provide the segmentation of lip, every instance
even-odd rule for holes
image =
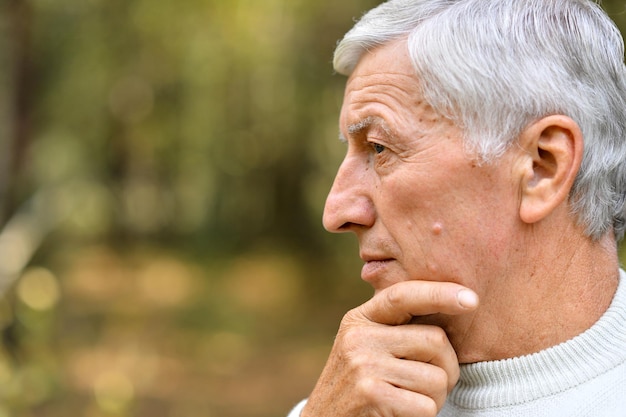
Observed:
[[[361,271],[361,278],[365,281],[371,283],[379,281],[389,268],[391,264],[394,260],[393,258],[381,258],[379,259],[366,259]]]

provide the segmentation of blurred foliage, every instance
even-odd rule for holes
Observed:
[[[309,392],[323,364],[342,312],[368,298],[370,290],[358,278],[356,243],[348,236],[327,236],[320,224],[324,199],[345,148],[337,143],[337,120],[345,79],[333,74],[330,62],[335,44],[361,13],[380,2],[373,0],[346,0],[332,3],[303,0],[0,0],[0,219],[4,227],[0,232],[0,325],[3,341],[0,351],[0,416],[181,416],[260,417],[281,415]],[[604,0],[604,5],[620,25],[625,28],[624,2]]]

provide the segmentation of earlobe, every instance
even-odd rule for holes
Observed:
[[[559,206],[568,199],[571,189],[581,164],[583,151],[583,140],[581,131],[576,122],[567,116],[559,115],[554,115],[543,118],[526,128],[520,136],[519,144],[525,150],[522,178],[520,184],[521,189],[520,216],[521,220],[529,224],[539,222],[548,216]]]

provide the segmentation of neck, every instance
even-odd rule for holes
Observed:
[[[611,234],[598,241],[591,240],[580,233],[562,234],[551,234],[558,237],[545,241],[551,243],[538,248],[536,238],[520,247],[529,248],[522,256],[513,254],[507,258],[508,264],[498,277],[493,277],[480,294],[482,304],[474,315],[455,318],[444,325],[461,363],[468,363],[503,359],[531,354],[566,341],[590,328],[607,309],[616,290],[619,277],[619,267],[615,242]],[[529,263],[528,259],[537,260]]]

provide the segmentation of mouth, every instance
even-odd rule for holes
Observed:
[[[361,272],[361,277],[365,282],[373,283],[381,280],[383,276],[387,273],[392,263],[396,260],[392,258],[369,259],[365,257],[364,262]]]

